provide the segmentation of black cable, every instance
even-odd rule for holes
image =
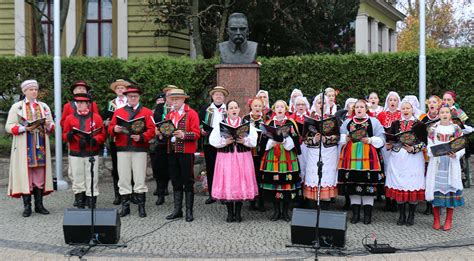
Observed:
[[[178,220],[180,219],[176,219],[166,222],[158,227],[152,230],[141,235],[136,236],[125,242],[123,243],[126,244],[127,244],[132,241],[138,238],[144,237],[157,231],[163,227],[169,224]]]

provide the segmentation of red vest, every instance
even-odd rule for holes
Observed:
[[[90,115],[81,116],[76,113],[73,113],[66,117],[63,124],[64,126],[63,130],[62,135],[63,140],[69,142],[69,155],[74,156],[81,157],[85,157],[93,155],[98,155],[99,151],[100,145],[104,143],[106,138],[106,131],[104,128],[102,119],[99,114],[95,113],[93,115],[93,129],[97,129],[102,127],[102,130],[95,134],[94,137],[98,143],[95,146],[91,147],[89,142],[87,142],[85,147],[81,148],[80,144],[81,134],[75,134],[73,141],[68,141],[67,134],[74,129],[73,127],[87,132],[90,131]]]
[[[184,131],[184,139],[176,138],[176,142],[172,143],[170,138],[168,141],[168,152],[179,153],[195,153],[197,149],[197,142],[200,136],[200,123],[199,118],[197,112],[189,107],[186,103],[184,107],[184,112],[177,124],[177,129]],[[166,116],[166,120],[171,119],[174,113],[171,110]]]

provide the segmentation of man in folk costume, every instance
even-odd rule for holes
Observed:
[[[92,113],[89,109],[90,99],[87,94],[75,94],[74,99],[78,110],[73,114],[69,115],[64,122],[64,128],[62,132],[63,139],[69,143],[69,152],[71,168],[73,177],[72,189],[74,193],[78,208],[85,208],[86,202],[89,208],[95,207],[97,196],[99,195],[98,186],[98,156],[100,147],[104,142],[106,137],[106,133],[104,128],[102,119],[97,112]],[[93,196],[91,189],[91,168],[90,157],[93,156],[95,161],[94,168]],[[88,136],[86,132],[92,132]]]
[[[32,214],[31,203],[31,193],[35,198],[35,212],[42,214],[49,214],[49,211],[44,208],[43,203],[43,196],[52,192],[53,188],[49,136],[54,130],[54,126],[50,108],[44,103],[37,100],[39,86],[36,80],[26,80],[21,85],[22,91],[26,98],[13,104],[9,112],[5,128],[7,132],[13,135],[9,175],[8,195],[17,198],[22,197],[24,205],[23,217],[28,217]],[[32,122],[40,120],[35,123]]]
[[[147,152],[149,148],[149,142],[155,135],[155,126],[152,119],[153,112],[139,103],[141,91],[137,85],[130,85],[125,93],[127,96],[127,105],[115,111],[108,128],[109,133],[116,143],[119,180],[118,184],[122,202],[122,207],[120,213],[121,217],[127,216],[130,212],[130,199],[132,192],[136,193],[136,197],[138,205],[139,217],[146,217],[145,204],[146,199],[145,194],[148,190],[145,183],[147,159]],[[137,120],[133,122],[128,122],[131,126],[127,128],[118,124],[126,124],[120,121],[130,121]],[[134,183],[132,188],[132,174]]]
[[[226,115],[226,110],[225,99],[229,94],[228,90],[221,86],[217,86],[209,91],[209,95],[212,99],[212,103],[208,106],[204,106],[199,113],[199,119],[207,124],[212,127],[219,126],[219,123],[223,120]],[[210,204],[215,202],[211,195],[212,193],[212,185],[214,173],[214,169],[217,153],[217,149],[209,144],[209,137],[210,133],[208,133],[201,128],[201,135],[203,139],[203,145],[204,153],[206,164],[206,171],[207,181],[209,193],[209,198],[205,202],[206,204]]]
[[[199,118],[197,112],[192,109],[189,105],[185,104],[185,99],[189,97],[182,89],[173,89],[168,92],[167,97],[173,110],[167,114],[166,119],[171,119],[176,129],[172,136],[168,141],[168,164],[169,172],[172,182],[174,194],[174,209],[172,213],[165,218],[168,219],[175,219],[183,216],[182,208],[183,192],[185,193],[186,211],[186,221],[189,222],[193,221],[194,185],[194,175],[193,171],[194,155],[197,149],[197,141],[200,136]],[[159,130],[156,135],[160,135]]]
[[[130,84],[127,80],[119,79],[110,84],[110,88],[117,96],[117,97],[109,101],[106,110],[103,114],[104,124],[106,128],[108,127],[115,111],[127,105],[127,97],[124,93],[127,89]],[[112,172],[114,192],[115,197],[113,203],[115,205],[120,205],[121,201],[118,184],[119,178],[117,167],[117,153],[115,140],[110,138],[109,149],[112,161]]]
[[[153,154],[150,153],[152,163],[154,175],[155,180],[157,185],[156,194],[158,197],[155,203],[158,206],[163,204],[165,200],[165,195],[168,195],[168,185],[170,177],[169,178],[168,161],[167,146],[168,142],[167,138],[162,135],[157,137],[156,142],[156,146]],[[169,99],[166,98],[166,94],[173,89],[177,89],[177,87],[173,85],[167,85],[162,91],[156,98],[160,98],[163,94],[165,101],[156,105],[153,116],[155,123],[163,121],[168,113],[170,109]]]

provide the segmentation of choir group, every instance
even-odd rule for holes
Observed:
[[[440,210],[446,208],[446,220],[442,229],[451,230],[454,208],[464,205],[461,163],[464,159],[466,140],[459,139],[472,131],[468,117],[456,102],[456,93],[447,90],[441,98],[435,95],[430,96],[426,103],[429,112],[421,113],[418,99],[410,94],[402,99],[396,92],[388,92],[383,108],[377,93],[373,92],[363,99],[348,98],[342,109],[336,104],[337,91],[329,87],[310,102],[299,89],[293,90],[288,103],[280,99],[270,105],[268,91],[260,90],[246,105],[226,99],[230,91],[218,85],[208,92],[212,102],[195,111],[185,101],[189,97],[184,90],[169,84],[155,97],[156,107],[152,111],[140,103],[142,91],[138,84],[120,78],[111,84],[110,89],[117,95],[101,113],[88,94],[90,87],[85,81],[77,81],[71,87],[73,100],[64,105],[61,121],[62,137],[68,145],[69,174],[77,208],[94,207],[99,195],[98,178],[91,179],[91,156],[97,163],[100,147],[107,142],[113,163],[112,172],[115,196],[113,204],[120,205],[120,217],[130,215],[130,203],[138,204],[138,216],[146,217],[145,203],[148,190],[145,180],[148,153],[151,158],[153,173],[157,186],[154,193],[157,197],[156,206],[162,205],[168,192],[169,179],[172,183],[174,210],[165,218],[174,219],[184,217],[187,222],[193,221],[194,189],[194,158],[199,144],[204,153],[209,194],[205,204],[211,204],[219,200],[227,209],[226,222],[241,222],[243,202],[248,200],[251,210],[265,211],[264,203],[270,201],[274,207],[270,220],[291,220],[289,212],[292,206],[314,208],[319,195],[321,209],[326,209],[340,195],[345,197],[345,207],[352,210],[351,224],[362,222],[369,225],[372,221],[372,213],[375,197],[386,196],[386,211],[399,211],[398,225],[413,226],[417,203],[426,201],[428,213],[434,216],[433,229],[441,229]],[[6,128],[13,136],[8,194],[13,197],[22,197],[24,205],[23,217],[32,215],[31,195],[34,195],[34,209],[36,213],[47,214],[42,198],[53,191],[49,142],[48,135],[55,131],[51,111],[46,104],[37,100],[39,84],[34,80],[27,80],[20,85],[25,98],[14,104],[9,111]],[[248,106],[250,112],[242,117],[240,113],[243,106]],[[93,170],[97,175],[99,166],[96,162]]]

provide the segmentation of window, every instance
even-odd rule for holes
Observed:
[[[84,39],[85,47],[84,53],[88,56],[112,56],[112,0],[90,0],[89,2]]]
[[[43,32],[44,41],[46,54],[52,54],[53,50],[53,0],[39,0],[37,4],[38,9],[42,11],[41,24]],[[33,51],[36,56],[38,50],[36,37],[33,37],[33,41],[34,45]],[[37,35],[36,34],[35,30],[33,26],[33,35]]]

